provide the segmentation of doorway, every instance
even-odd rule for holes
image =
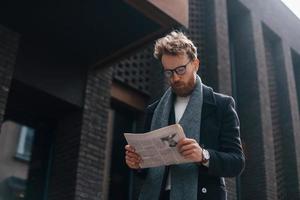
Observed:
[[[0,177],[5,174],[0,181],[0,200],[2,195],[5,200],[25,199],[26,200],[48,200],[48,194],[51,164],[54,151],[55,131],[58,121],[63,114],[74,110],[74,106],[43,91],[35,88],[20,81],[12,79],[10,91],[8,96],[4,119],[0,136],[0,143],[7,144],[8,141],[11,145],[2,148],[7,152],[0,156]]]
[[[123,134],[123,133],[128,132],[136,132],[136,120],[138,115],[137,111],[127,107],[120,104],[113,104],[112,106],[113,118],[112,116],[113,126],[112,130],[111,155],[110,175],[109,188],[109,200],[128,200],[132,199],[130,195],[131,195],[132,185],[132,175],[130,170],[127,166],[125,162],[125,156],[124,158],[125,153],[124,148],[127,143]]]

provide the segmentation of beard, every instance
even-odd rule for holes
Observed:
[[[196,80],[195,78],[191,78],[188,80],[189,81],[185,83],[181,81],[178,81],[171,84],[172,91],[178,96],[183,97],[189,96],[192,92],[196,84]]]

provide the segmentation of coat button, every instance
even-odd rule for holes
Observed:
[[[204,186],[201,191],[203,192],[201,193],[207,193],[207,190]]]

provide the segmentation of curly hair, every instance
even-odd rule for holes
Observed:
[[[189,38],[183,33],[179,31],[172,31],[172,32],[163,37],[156,40],[154,50],[154,57],[157,59],[161,60],[161,59],[164,54],[172,55],[176,55],[184,53],[186,53],[192,61],[193,60],[198,57],[197,56],[197,48]]]

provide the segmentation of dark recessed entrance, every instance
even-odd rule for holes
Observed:
[[[110,172],[109,195],[109,199],[112,200],[118,199],[119,200],[128,200],[132,199],[130,192],[132,184],[132,175],[124,160],[124,147],[127,143],[124,137],[123,133],[136,131],[136,120],[137,116],[136,111],[127,108],[127,107],[116,104],[112,105],[113,119],[112,147],[111,162]]]
[[[15,199],[38,200],[43,200],[48,199],[49,182],[51,175],[51,165],[54,154],[55,139],[57,130],[57,123],[65,114],[78,109],[74,106],[42,91],[34,88],[14,79],[9,93],[3,126],[6,126],[2,129],[1,136],[4,143],[10,141],[13,146],[9,148],[10,152],[4,155],[0,155],[0,158],[9,158],[1,160],[0,167],[6,166],[5,170],[1,170],[0,179],[2,174],[12,173],[0,182],[0,191],[1,189],[1,182],[3,187],[0,195],[4,196],[6,200]],[[16,169],[19,173],[15,174],[7,168],[7,166]]]

